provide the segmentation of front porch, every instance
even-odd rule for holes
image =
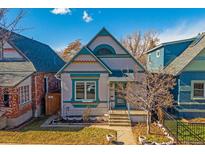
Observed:
[[[108,91],[109,98],[108,96],[109,100],[109,110],[126,110],[128,109],[126,100],[124,96],[125,96],[125,93],[123,89],[126,87],[126,83],[128,82],[124,81],[109,81],[109,93]]]

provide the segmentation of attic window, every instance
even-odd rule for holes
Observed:
[[[148,54],[148,63],[151,64],[151,54]]]
[[[105,44],[102,44],[98,46],[94,49],[94,53],[97,55],[106,55],[115,54],[115,50],[109,45]]]
[[[160,57],[160,53],[159,49],[156,53],[156,57],[159,58]]]
[[[103,49],[98,50],[97,54],[100,55],[105,55],[112,54],[112,53],[109,49],[105,48],[101,48]]]

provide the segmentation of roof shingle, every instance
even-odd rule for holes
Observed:
[[[199,38],[195,40],[192,44],[190,44],[188,48],[177,57],[165,68],[165,72],[173,75],[177,75],[193,60],[204,48],[205,50],[205,33],[201,33],[203,34],[200,34]]]

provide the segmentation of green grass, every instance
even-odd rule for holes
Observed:
[[[161,129],[153,124],[151,124],[150,134],[148,136],[146,133],[146,124],[144,123],[140,123],[138,124],[134,127],[133,128],[133,133],[136,139],[138,144],[139,144],[138,137],[144,135],[142,136],[146,136],[147,140],[147,141],[161,143],[165,142],[169,142],[171,140],[167,138],[163,133]]]
[[[112,134],[116,137],[116,131],[112,130],[97,128],[86,127],[82,128],[40,128],[40,125],[46,120],[44,119],[37,119],[23,128],[19,130],[15,131],[5,131],[7,130],[0,131],[0,143],[13,144],[67,144],[78,145],[99,144],[109,144],[106,139],[106,135],[108,134]]]

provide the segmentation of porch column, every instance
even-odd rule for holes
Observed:
[[[110,104],[111,106],[109,107],[113,108],[115,104],[114,105],[115,97],[115,86],[114,82],[110,82],[110,87],[109,85],[110,89],[110,95],[109,100],[110,98]]]

